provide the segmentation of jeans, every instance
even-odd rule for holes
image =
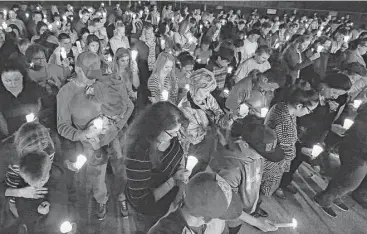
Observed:
[[[326,190],[316,195],[316,199],[318,200],[320,205],[324,207],[331,207],[335,201],[338,201],[343,196],[359,187],[363,181],[366,181],[367,169],[367,162],[362,160],[357,157],[352,156],[350,151],[347,147],[345,148],[340,148],[339,153],[341,162],[341,166],[338,173],[332,179],[326,189]]]

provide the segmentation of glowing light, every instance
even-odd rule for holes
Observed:
[[[26,120],[29,124],[29,122],[33,122],[35,120],[35,116],[34,113],[29,113],[31,114],[26,115]]]
[[[106,18],[107,15],[106,12],[103,12],[102,14],[103,18]]]
[[[131,56],[133,60],[136,60],[138,53],[138,51],[134,50],[131,51]]]
[[[43,22],[47,24],[48,22],[49,21],[45,18],[44,17]]]
[[[66,51],[64,47],[61,47],[60,52],[60,54],[63,59],[66,59],[67,57]]]
[[[358,109],[362,103],[362,100],[354,100],[353,105],[354,108]]]
[[[190,85],[188,84],[186,84],[185,87],[186,90],[189,90],[190,89]]]
[[[291,223],[281,223],[275,224],[276,227],[281,228],[288,228],[286,227],[295,228],[293,229],[297,228],[298,224],[297,220],[294,218],[293,218]]]
[[[62,233],[66,233],[71,232],[73,228],[71,223],[68,221],[66,221],[62,223],[60,227],[60,232]]]
[[[187,170],[192,171],[193,169],[196,165],[198,163],[198,159],[194,156],[188,156],[187,161],[186,168]]]
[[[2,26],[4,30],[8,28],[6,27],[8,27],[6,22],[4,22],[3,21]]]
[[[52,28],[52,24],[49,24],[48,27],[49,30],[52,30],[53,26]]]
[[[163,101],[167,101],[169,97],[169,92],[167,90],[163,90],[162,93],[162,97]]]
[[[275,49],[278,49],[280,45],[280,43],[276,43],[275,45]]]
[[[325,48],[323,46],[319,45],[317,47],[317,52],[319,53]]]
[[[233,67],[231,66],[229,67],[228,68],[228,74],[231,74],[233,70]]]
[[[110,62],[112,62],[112,56],[110,55],[108,55],[107,61]]]
[[[318,38],[319,37],[322,35],[322,31],[318,31],[317,34]]]
[[[223,91],[224,94],[228,95],[229,93],[228,87],[227,89],[226,87]]]
[[[245,103],[244,103],[240,105],[239,110],[239,114],[242,116],[248,113],[249,109],[249,106]]]
[[[101,7],[104,7],[104,3],[101,3]]]
[[[73,165],[76,169],[80,170],[78,169],[81,169],[87,160],[86,156],[82,155],[78,155],[77,158],[76,162],[73,163]]]
[[[29,13],[25,13],[26,18],[29,18]]]
[[[63,17],[63,21],[67,21],[67,16],[65,15],[63,15],[62,19]]]
[[[98,118],[93,121],[93,125],[98,129],[102,129],[103,127],[103,120]]]
[[[311,153],[313,157],[317,157],[324,151],[323,147],[322,147],[319,145],[314,145],[312,151],[312,153]]]
[[[286,35],[286,40],[287,42],[290,38],[289,34],[287,37]]]
[[[347,130],[354,124],[354,121],[350,119],[349,120],[348,118],[344,120],[343,128]]]
[[[264,108],[266,107],[262,108],[261,109],[260,114],[262,118],[265,118],[269,110],[267,109],[269,108]]]
[[[350,40],[350,36],[345,36],[344,38],[344,42],[346,42],[346,43]]]

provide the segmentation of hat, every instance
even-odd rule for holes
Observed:
[[[247,125],[243,126],[242,134],[242,139],[245,141],[255,150],[263,157],[268,160],[274,162],[278,162],[284,159],[284,152],[277,143],[277,139],[276,135],[274,131],[268,127],[262,124],[256,123],[252,123]]]
[[[190,214],[197,217],[217,218],[223,220],[235,220],[241,215],[243,208],[241,200],[238,194],[232,191],[231,187],[219,174],[208,172],[201,172],[192,177],[188,183],[185,189],[184,205]]]

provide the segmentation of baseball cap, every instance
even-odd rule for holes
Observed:
[[[243,126],[242,134],[241,135],[243,140],[245,141],[255,150],[263,157],[268,160],[274,162],[278,162],[284,159],[284,152],[277,143],[277,139],[276,135],[274,131],[268,127],[262,124],[258,123],[253,123]]]
[[[215,218],[223,220],[235,220],[241,215],[243,208],[241,200],[238,194],[232,191],[231,187],[219,174],[208,172],[201,172],[192,177],[188,183],[185,189],[184,205],[190,214],[196,217],[200,217]]]

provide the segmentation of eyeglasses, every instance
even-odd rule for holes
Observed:
[[[313,113],[313,109],[312,111],[308,106],[305,106],[305,107],[308,111],[309,114]]]

